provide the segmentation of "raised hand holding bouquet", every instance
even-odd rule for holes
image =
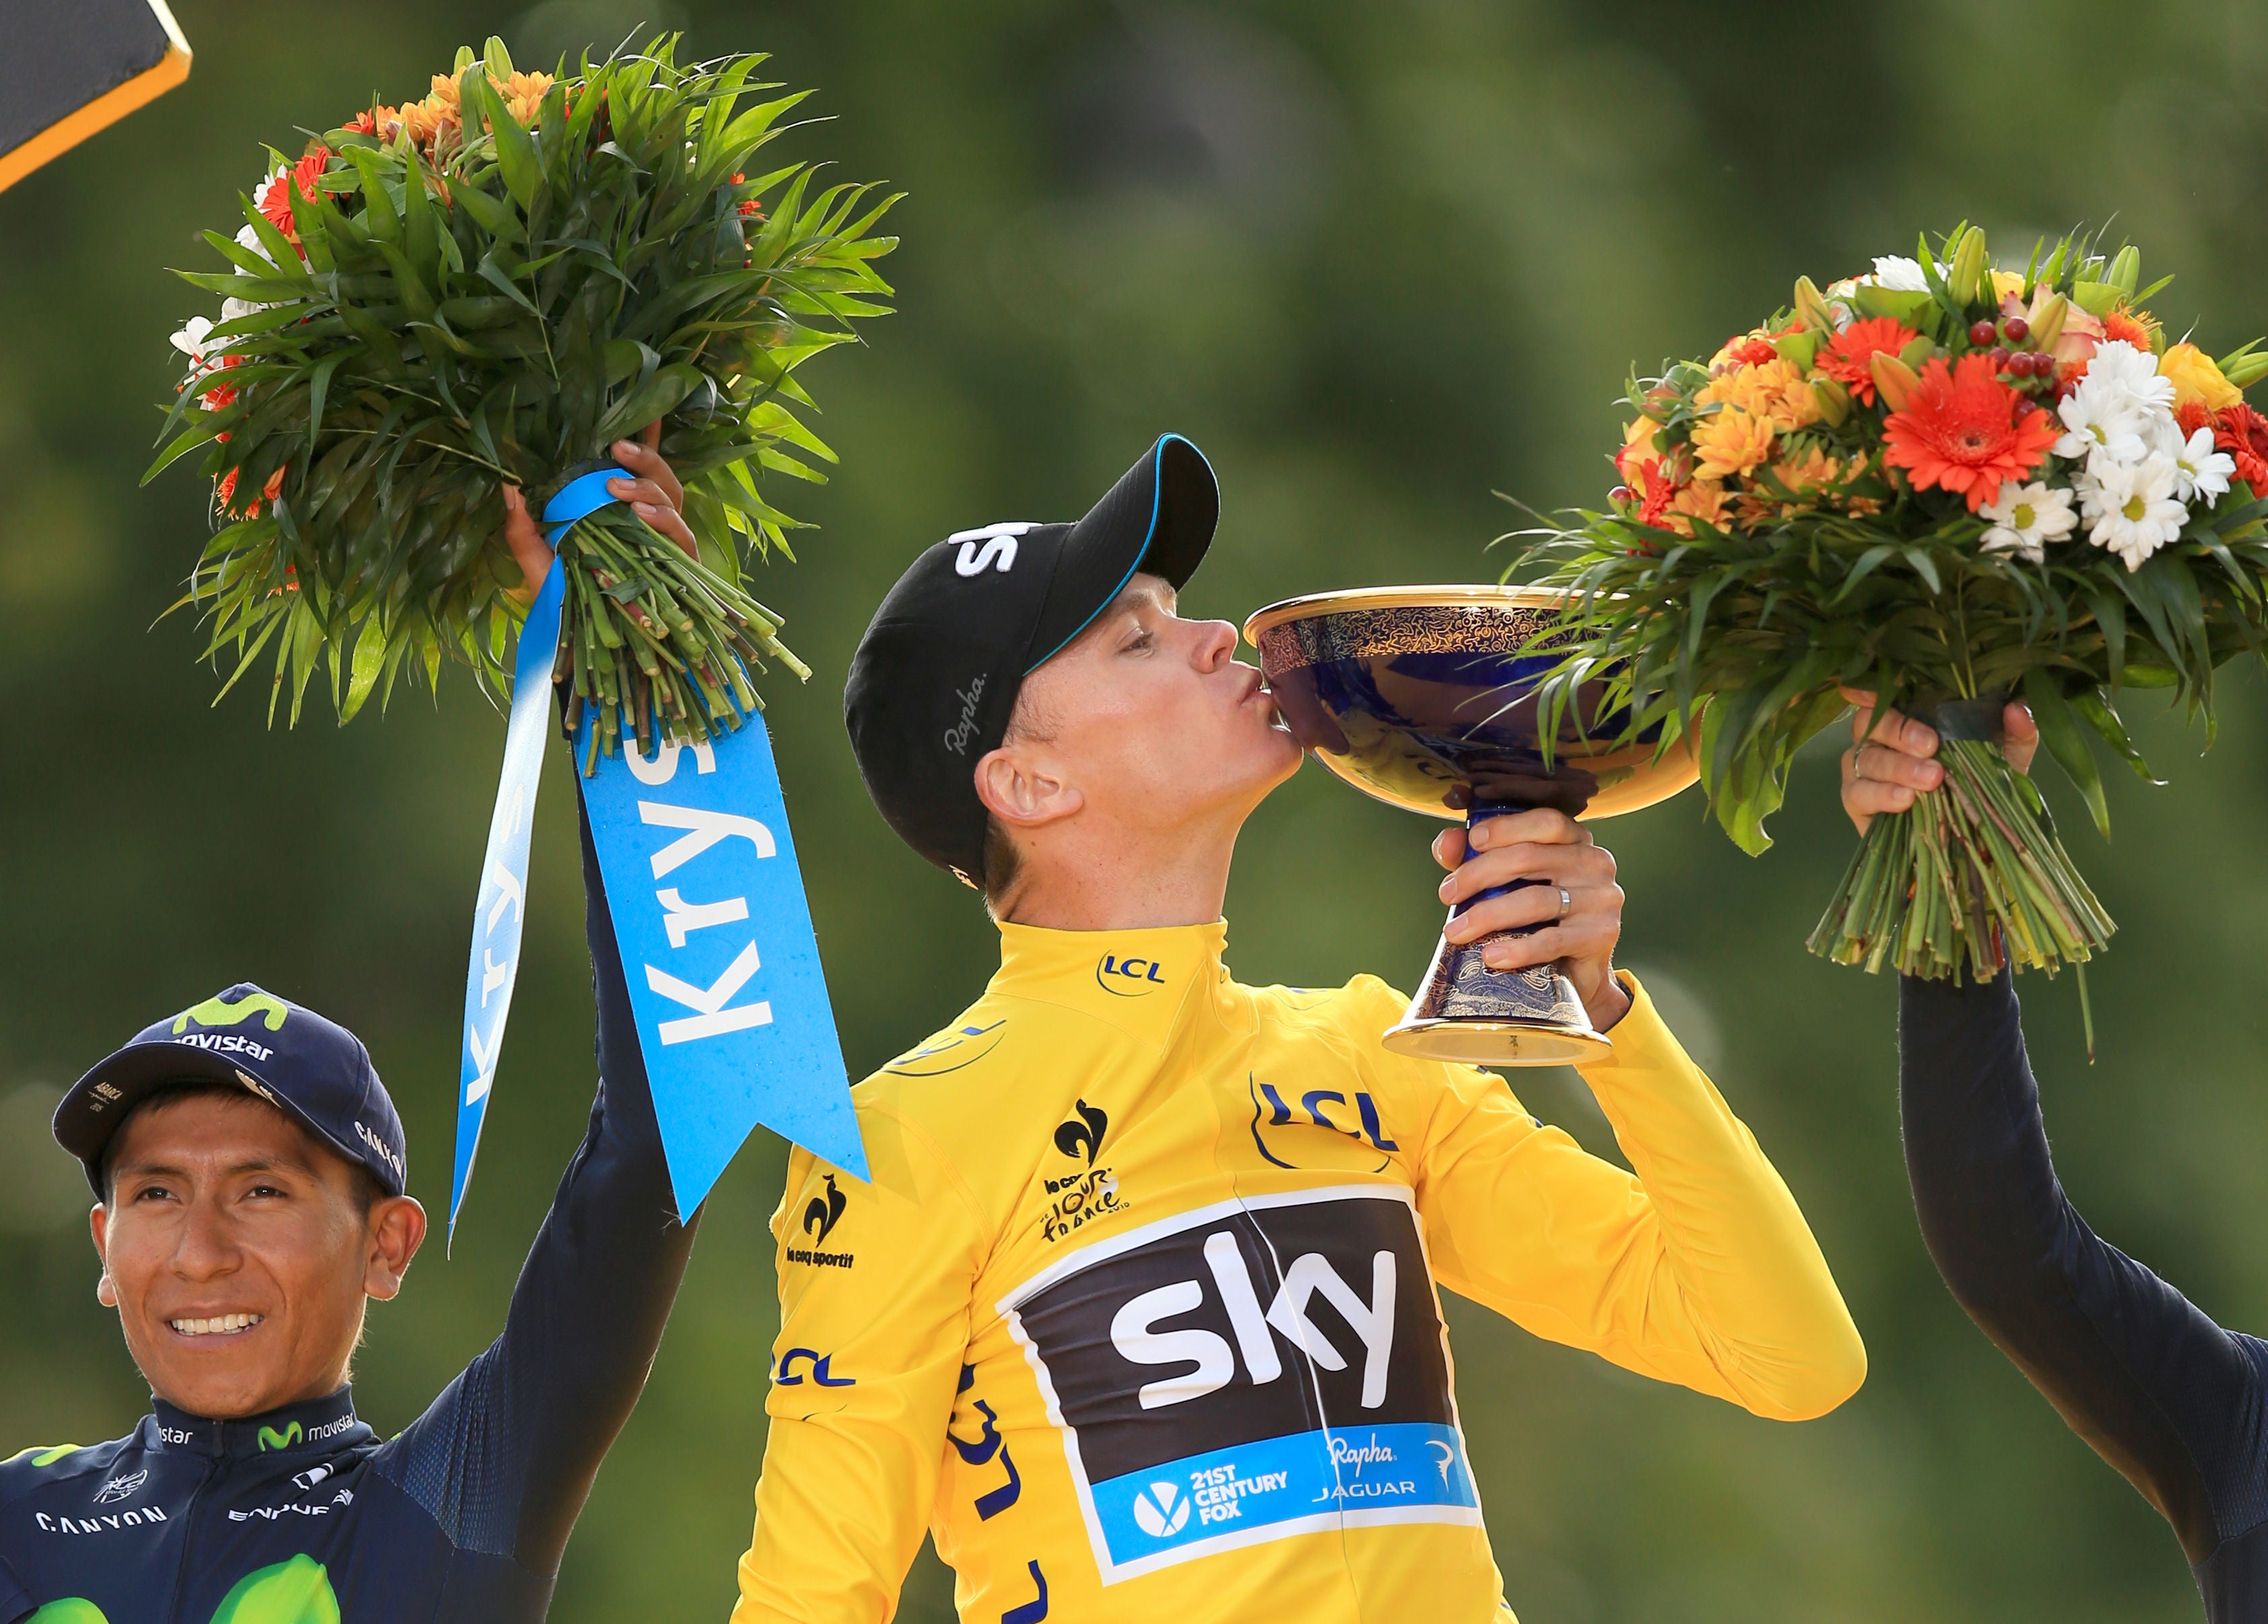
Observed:
[[[519,71],[496,40],[416,103],[366,109],[274,168],[248,199],[236,234],[204,233],[232,268],[183,276],[224,300],[221,322],[195,317],[173,340],[189,364],[152,474],[201,446],[220,522],[184,599],[212,617],[211,653],[232,652],[234,682],[272,643],[275,702],[289,686],[293,721],[310,677],[327,665],[342,721],[408,667],[436,680],[445,654],[500,688],[520,579],[503,540],[504,486],[521,486],[538,511],[575,478],[601,465],[609,445],[659,420],[702,555],[689,559],[619,503],[599,507],[556,540],[566,568],[563,664],[578,701],[598,714],[584,767],[630,732],[651,750],[658,735],[704,739],[758,703],[749,673],[770,658],[806,676],[740,578],[746,558],[787,547],[789,519],[761,494],[762,472],[817,479],[809,459],[833,456],[794,414],[812,402],[791,374],[815,352],[851,338],[850,320],[885,313],[872,262],[895,244],[867,233],[888,202],[852,184],[814,188],[806,165],[755,175],[755,157],[802,94],[747,106],[760,55],[679,67],[667,38],[643,54],[590,63],[571,77]]]
[[[1564,706],[1580,682],[1604,674],[1634,734],[1659,724],[1668,742],[1691,731],[1716,816],[1743,850],[1761,852],[1796,748],[1844,710],[1845,687],[1924,719],[1943,735],[1944,790],[1874,821],[1809,944],[1834,959],[1932,978],[1992,977],[2005,961],[2051,971],[2101,951],[2114,928],[2062,846],[2035,787],[2010,771],[1995,744],[2007,700],[2020,696],[2107,835],[2107,810],[2090,735],[2151,780],[2114,709],[2123,687],[2171,687],[2211,724],[2213,670],[2237,651],[2261,652],[2268,616],[2268,423],[2241,393],[2268,364],[2250,343],[2216,360],[2187,339],[2172,342],[2146,307],[2132,246],[2107,261],[2081,236],[2036,247],[2022,269],[1993,268],[1982,231],[1969,226],[1823,290],[1800,279],[1793,305],[1701,362],[1637,380],[1611,506],[1565,529],[1535,533],[1513,570],[1575,591],[1546,703]]]
[[[787,553],[791,519],[767,499],[765,475],[814,479],[832,453],[799,419],[798,366],[886,309],[873,262],[895,245],[869,231],[891,201],[797,164],[760,174],[756,158],[803,95],[763,96],[754,55],[680,66],[672,38],[556,75],[519,70],[493,38],[412,104],[372,107],[273,164],[233,234],[204,233],[231,268],[184,277],[224,300],[219,323],[196,317],[173,340],[189,360],[154,474],[200,447],[219,521],[181,600],[211,617],[210,654],[233,656],[231,686],[273,644],[270,717],[288,687],[294,723],[310,679],[326,669],[342,723],[409,670],[436,682],[445,656],[500,691],[516,625],[504,769],[483,864],[468,985],[453,1228],[479,1137],[517,969],[530,825],[554,678],[562,682],[617,938],[630,972],[631,997],[681,1212],[690,1212],[753,1123],[762,1120],[853,1171],[864,1166],[800,880],[754,685],[768,660],[807,677],[741,577],[752,558]],[[610,446],[641,434],[680,481],[693,549],[670,540],[611,492]],[[507,543],[507,497],[541,515],[557,556],[535,593]]]

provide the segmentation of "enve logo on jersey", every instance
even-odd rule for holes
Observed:
[[[1479,1511],[1450,1393],[1444,1337],[1409,1190],[1395,1186],[1357,1184],[1248,1197],[1182,1214],[1086,1245],[1019,1287],[998,1305],[1043,1379],[1105,1584],[1238,1545],[1366,1523],[1427,1521],[1477,1525]]]

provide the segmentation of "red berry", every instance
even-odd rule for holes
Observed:
[[[1618,506],[1628,503],[1631,498],[1632,493],[1629,487],[1623,485],[1616,485],[1609,494],[1609,503]]]
[[[2016,358],[2005,347],[1996,347],[1990,353],[1990,357],[1997,372],[2011,372],[2014,371],[2014,362]]]
[[[1972,324],[1969,331],[1970,341],[1973,347],[1981,348],[1992,344],[1997,335],[1997,330],[1993,322],[1981,320]]]
[[[2012,357],[2010,371],[2018,377],[2033,378],[2039,376],[2042,358],[2036,352],[2025,351],[2018,353]]]
[[[2021,343],[2027,340],[2030,331],[2029,323],[2023,317],[2009,317],[2002,323],[2002,331],[2010,343]]]

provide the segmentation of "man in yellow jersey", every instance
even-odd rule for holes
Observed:
[[[742,1562],[737,1621],[885,1620],[926,1526],[954,1570],[961,1618],[991,1620],[1509,1620],[1458,1418],[1436,1283],[1485,1304],[1535,1334],[1786,1421],[1821,1415],[1860,1385],[1865,1354],[1824,1261],[1785,1184],[1612,956],[1621,915],[1612,859],[1564,815],[1540,810],[1493,819],[1469,860],[1459,831],[1436,841],[1449,900],[1521,878],[1543,881],[1469,909],[1462,936],[1543,925],[1484,950],[1499,967],[1562,959],[1613,1054],[1583,1070],[1637,1172],[1634,1178],[1534,1121],[1492,1073],[1389,1054],[1379,1041],[1403,1000],[1368,975],[1330,991],[1244,986],[1226,969],[1221,908],[1237,830],[1300,759],[1227,624],[1179,619],[1174,597],[1211,543],[1219,493],[1195,446],[1167,435],[1078,524],[987,525],[926,550],[884,601],[852,662],[845,714],[862,774],[884,817],[917,850],[984,890],[1002,934],[1001,967],[974,1007],[854,1090],[872,1183],[796,1153],[775,1224],[782,1305],[754,1542]]]

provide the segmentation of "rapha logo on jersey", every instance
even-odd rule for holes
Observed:
[[[785,1255],[790,1262],[814,1266],[848,1268],[854,1265],[854,1253],[844,1252],[828,1252],[823,1244],[842,1216],[847,1204],[847,1195],[838,1187],[834,1172],[825,1174],[823,1192],[812,1197],[804,1209],[801,1224],[802,1231],[814,1238],[812,1247],[788,1247]]]
[[[1060,1125],[1054,1134],[1054,1143],[1060,1152],[1068,1157],[1081,1157],[1090,1166],[1096,1161],[1108,1126],[1108,1114],[1081,1099],[1077,1101],[1073,1115]]]
[[[1145,957],[1123,957],[1115,953],[1105,953],[1095,966],[1096,983],[1106,991],[1121,997],[1144,997],[1165,983],[1160,963]]]
[[[149,1476],[148,1468],[135,1473],[114,1477],[105,1482],[93,1498],[93,1503],[99,1505],[115,1504],[130,1498],[143,1488]]]
[[[985,676],[981,672],[970,680],[966,688],[954,690],[954,696],[960,703],[959,720],[943,734],[944,746],[958,755],[964,755],[976,731],[976,714],[985,687]]]
[[[959,544],[955,562],[956,575],[965,578],[975,578],[990,567],[1004,574],[1012,570],[1018,554],[1018,538],[1037,526],[1034,521],[1008,521],[954,533],[946,538],[947,544]]]
[[[1106,1584],[1233,1547],[1366,1523],[1426,1521],[1477,1525],[1480,1514],[1450,1392],[1445,1341],[1409,1190],[1395,1185],[1351,1185],[1249,1197],[1165,1219],[1082,1246],[1017,1289],[998,1306],[1041,1374]]]

